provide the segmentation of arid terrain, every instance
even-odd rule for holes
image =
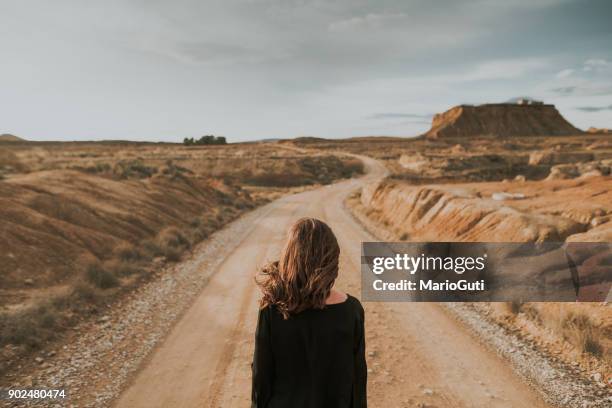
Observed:
[[[369,184],[349,199],[348,204],[366,223],[372,222],[380,239],[403,241],[462,241],[529,242],[557,241],[612,242],[612,179],[609,174],[612,163],[612,140],[604,133],[560,137],[474,138],[460,138],[403,140],[390,138],[337,141],[303,139],[296,142],[299,146],[327,150],[349,151],[379,159],[390,171],[390,176],[376,183]],[[479,304],[472,306],[488,319],[534,343],[542,350],[572,366],[579,367],[584,378],[595,378],[606,384],[609,393],[612,370],[612,315],[609,304],[526,303],[522,304]],[[609,269],[611,261],[608,257],[603,260]]]
[[[10,140],[0,145],[0,217],[2,224],[0,235],[0,272],[2,279],[0,290],[0,345],[2,352],[0,371],[19,363],[20,357],[42,348],[60,337],[63,331],[98,313],[99,307],[138,287],[166,263],[177,261],[196,244],[241,214],[286,193],[348,177],[361,171],[361,163],[353,159],[340,159],[334,155],[307,155],[273,145],[249,144],[227,146],[187,147],[180,145],[107,142],[97,143],[38,143]]]
[[[3,386],[68,386],[74,406],[164,407],[171,406],[243,407],[248,405],[253,334],[257,307],[257,291],[252,278],[258,267],[278,256],[286,228],[300,216],[315,216],[331,224],[342,247],[340,289],[359,295],[361,240],[426,240],[534,242],[551,240],[610,241],[612,237],[612,138],[603,132],[567,136],[440,138],[363,138],[340,140],[305,138],[288,141],[203,147],[136,143],[48,143],[4,142],[0,147],[0,211],[3,279],[1,334]],[[368,303],[366,313],[370,405],[374,407],[605,407],[611,400],[612,312],[607,304],[515,303],[447,305],[428,303]]]

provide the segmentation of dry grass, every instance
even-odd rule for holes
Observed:
[[[600,333],[594,325],[590,317],[584,313],[570,310],[561,315],[556,323],[556,329],[563,337],[566,340],[576,347],[580,351],[592,354],[593,356],[601,357],[603,353],[603,347],[601,343]]]
[[[315,139],[300,139],[290,142],[296,146],[331,151],[346,151],[373,157],[385,163],[394,178],[403,179],[415,184],[446,183],[482,181],[500,181],[513,178],[518,175],[523,175],[530,180],[544,179],[550,172],[553,163],[530,164],[530,154],[539,151],[543,152],[553,151],[559,160],[566,163],[575,163],[577,154],[585,157],[590,156],[593,160],[612,159],[612,147],[610,134],[552,137],[520,137],[503,140],[480,137],[461,137],[432,140],[421,138],[377,137],[367,137],[337,140]],[[594,150],[595,145],[601,146]]]
[[[0,239],[0,273],[8,295],[14,290],[15,295],[3,298],[15,303],[2,304],[20,312],[0,312],[0,347],[7,346],[19,356],[53,341],[78,321],[136,287],[155,273],[164,262],[176,262],[195,245],[243,213],[265,202],[266,191],[281,194],[288,191],[287,186],[325,184],[362,171],[360,162],[329,155],[312,157],[271,144],[247,144],[188,148],[180,145],[136,143],[41,143],[3,144],[0,154],[0,221],[4,227]],[[39,303],[39,295],[29,297],[30,292],[43,293],[48,288],[65,287],[67,292]],[[258,199],[251,197],[248,190],[258,188]],[[0,362],[0,372],[12,362]]]
[[[139,261],[143,260],[147,258],[145,254],[131,243],[123,242],[114,248],[113,252],[113,256],[123,261]]]
[[[523,307],[523,302],[513,301],[511,302],[504,302],[502,303],[504,312],[505,311],[511,315],[518,315],[521,311],[522,305]]]
[[[113,288],[119,286],[120,282],[112,271],[105,267],[107,266],[97,261],[91,263],[86,267],[85,272],[85,277],[88,282],[98,288],[102,289],[106,289]]]
[[[333,151],[347,151],[372,157],[382,161],[391,172],[392,177],[377,190],[378,201],[364,208],[364,213],[392,235],[393,239],[423,241],[447,240],[490,241],[500,239],[511,241],[515,231],[542,231],[532,237],[520,236],[520,240],[579,240],[591,242],[609,241],[612,207],[609,165],[612,154],[612,140],[609,135],[582,135],[565,137],[522,137],[504,140],[485,138],[461,138],[436,140],[391,138],[359,138],[344,140],[305,139],[292,142],[296,146]],[[600,305],[505,302],[483,306],[497,322],[532,338],[571,360],[597,360],[597,364],[609,364],[612,360],[612,315],[608,306]],[[593,160],[602,164],[598,169],[604,177],[592,177],[544,180],[551,172],[552,162],[533,160],[540,154],[554,156],[556,161],[572,164]],[[445,201],[425,216],[417,211],[409,217],[402,211],[408,208],[426,209],[430,196],[410,194],[429,191],[445,193]],[[468,238],[451,236],[452,229],[462,228],[482,215],[486,217],[486,228],[468,228],[474,234]],[[499,202],[491,198],[495,192],[523,193],[524,199]],[[503,206],[505,216],[497,218],[495,212],[485,211],[489,204]],[[527,181],[512,181],[516,175],[524,175]],[[507,215],[522,215],[516,221]],[[466,200],[466,206],[459,206],[461,200]]]

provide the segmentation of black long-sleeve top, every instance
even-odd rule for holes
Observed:
[[[281,314],[272,305],[260,310],[255,338],[255,349],[252,367],[253,372],[252,387],[252,408],[367,408],[366,388],[367,374],[365,355],[364,322],[364,310],[357,299],[349,295],[345,302],[326,306],[320,310],[307,310],[284,320]]]

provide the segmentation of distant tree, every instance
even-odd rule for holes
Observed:
[[[223,136],[205,135],[196,140],[193,138],[184,138],[183,144],[187,146],[196,145],[222,145],[227,144],[227,139]]]
[[[215,144],[215,136],[213,135],[204,135],[206,136],[202,136],[198,141],[197,144],[204,145],[210,145]]]

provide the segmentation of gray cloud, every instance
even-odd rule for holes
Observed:
[[[585,112],[596,112],[605,111],[609,110],[612,111],[612,105],[608,105],[610,106],[599,106],[601,107],[589,106],[578,107],[575,109]]]
[[[594,82],[592,83],[587,83],[579,85],[560,87],[550,89],[550,91],[561,96],[599,96],[612,95],[612,84],[602,84]]]
[[[576,86],[565,86],[567,87],[561,87],[553,88],[549,91],[562,95],[570,95],[575,93],[577,88]]]
[[[0,124],[8,131],[34,139],[82,139],[115,138],[174,140],[210,132],[227,135],[231,141],[310,134],[332,137],[367,133],[409,135],[420,133],[431,116],[402,112],[440,112],[460,102],[477,103],[504,100],[514,95],[534,94],[569,106],[568,119],[583,127],[609,111],[590,112],[577,110],[572,106],[593,107],[603,105],[598,96],[611,94],[612,28],[609,23],[612,7],[610,0],[559,0],[490,2],[485,0],[306,0],[133,0],[94,2],[28,0],[19,2],[3,2],[0,6],[0,47],[5,58],[0,66]]]

